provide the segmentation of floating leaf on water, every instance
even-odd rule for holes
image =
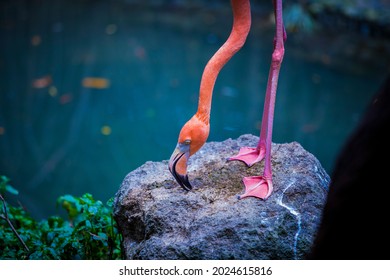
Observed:
[[[110,86],[110,82],[109,80],[105,78],[93,77],[87,77],[82,80],[82,86],[86,88],[104,89],[109,87]]]
[[[104,125],[101,129],[101,134],[105,135],[106,136],[110,135],[112,131],[110,126],[105,125],[105,127]]]
[[[57,88],[54,86],[50,86],[48,91],[50,96],[53,97],[57,96],[58,92]]]
[[[32,83],[32,87],[35,88],[40,89],[48,87],[52,82],[52,79],[50,75],[47,75],[40,78],[35,79]]]
[[[140,46],[138,46],[134,49],[134,53],[135,57],[136,57],[141,60],[145,59],[146,55],[146,51],[144,47]]]
[[[117,26],[114,24],[110,24],[106,26],[105,31],[107,35],[111,35],[115,34],[117,30]]]
[[[62,95],[59,100],[60,104],[64,105],[72,101],[73,99],[73,98],[72,94],[68,93],[63,95]]]
[[[42,40],[40,36],[41,35],[34,35],[31,39],[31,44],[34,46],[38,46],[40,45]]]

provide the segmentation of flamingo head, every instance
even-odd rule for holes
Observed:
[[[195,153],[203,146],[207,139],[209,134],[209,124],[202,120],[196,115],[195,115],[184,125],[180,132],[177,145],[169,160],[169,169],[172,174],[176,180],[184,189],[188,191],[192,189],[192,187],[188,180],[187,169],[187,164],[189,157]]]

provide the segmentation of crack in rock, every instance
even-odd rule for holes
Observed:
[[[279,205],[287,209],[297,220],[297,230],[294,236],[294,246],[293,244],[294,259],[298,259],[297,254],[297,250],[298,238],[301,231],[301,215],[297,210],[290,206],[284,203],[283,200],[285,192],[292,186],[294,185],[295,181],[294,179],[292,182],[290,182],[288,186],[283,190],[282,194],[278,197],[277,201],[278,205]]]

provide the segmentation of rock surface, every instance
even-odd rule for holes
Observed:
[[[208,143],[190,159],[188,173],[194,189],[189,192],[184,191],[176,182],[169,171],[167,161],[159,162],[148,162],[127,175],[115,197],[114,214],[124,238],[123,243],[127,259],[303,259],[309,253],[321,216],[322,210],[326,200],[329,177],[315,157],[303,149],[298,143],[272,144],[272,157],[274,192],[266,201],[253,198],[238,200],[237,195],[243,192],[242,177],[262,174],[264,163],[259,163],[249,169],[240,161],[225,161],[228,157],[237,153],[241,146],[256,146],[258,138],[251,135],[244,135],[237,139]]]

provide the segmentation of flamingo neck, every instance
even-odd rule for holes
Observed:
[[[249,0],[231,0],[231,2],[233,13],[233,25],[232,30],[227,40],[219,49],[208,62],[204,70],[201,80],[199,98],[198,109],[196,116],[207,125],[209,124],[211,107],[213,89],[218,75],[223,67],[231,58],[244,44],[250,29],[251,21],[250,5]]]

